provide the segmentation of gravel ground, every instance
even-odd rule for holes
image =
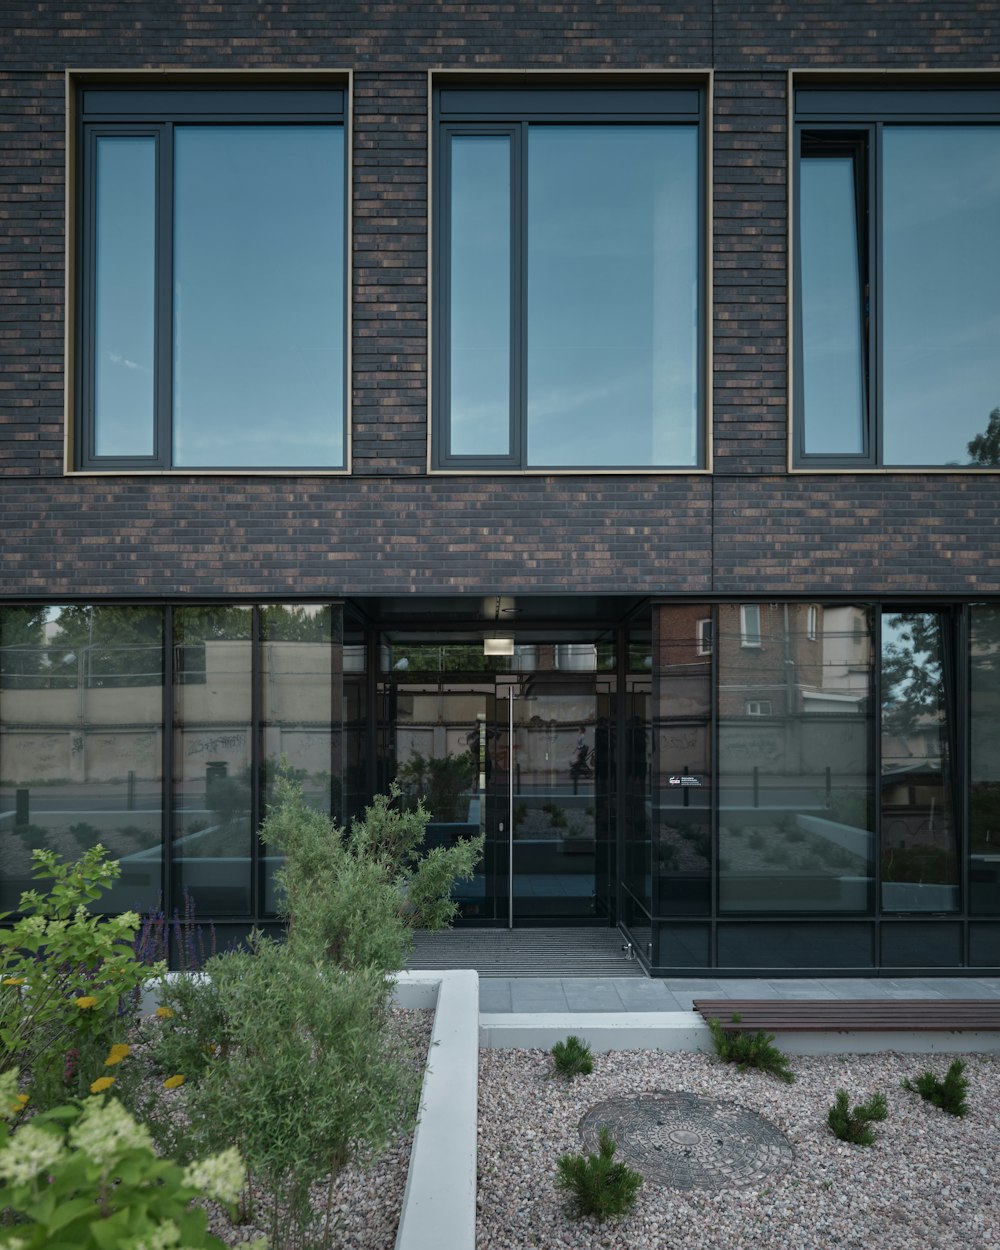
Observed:
[[[953,1117],[900,1088],[902,1080],[930,1069],[943,1077],[951,1057],[892,1053],[791,1058],[798,1081],[790,1086],[757,1072],[742,1073],[708,1055],[638,1051],[595,1054],[593,1074],[568,1083],[551,1077],[552,1060],[546,1051],[483,1050],[480,1063],[478,1250],[522,1250],[527,1247],[620,1250],[872,1250],[1000,1250],[1000,1055],[966,1056],[970,1111],[964,1119]],[[588,1108],[612,1096],[656,1091],[682,1091],[740,1104],[764,1117],[784,1133],[796,1153],[791,1167],[761,1183],[713,1191],[670,1189],[646,1182],[631,1214],[602,1222],[571,1218],[564,1194],[554,1187],[558,1155],[582,1150],[577,1125]],[[889,1119],[875,1126],[876,1144],[870,1148],[842,1143],[827,1129],[826,1116],[838,1088],[846,1088],[853,1106],[881,1089],[889,1101]]]

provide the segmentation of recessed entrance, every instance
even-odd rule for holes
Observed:
[[[485,851],[475,878],[456,887],[461,923],[496,926],[608,923],[614,807],[614,674],[601,674],[596,667],[596,646],[552,644],[524,647],[517,658],[522,672],[441,672],[425,679],[411,670],[425,659],[403,652],[406,666],[393,669],[383,688],[387,752],[407,803],[422,798],[433,816],[428,828],[428,845],[451,845],[457,838],[485,834]],[[490,664],[479,648],[454,647],[456,662]]]

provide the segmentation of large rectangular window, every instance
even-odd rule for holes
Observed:
[[[695,468],[703,465],[702,406],[701,93],[695,89],[540,89],[441,89],[436,98],[437,139],[435,464],[439,467],[550,468]]]
[[[80,92],[80,281],[77,468],[300,468],[345,468],[345,91],[329,89],[158,89],[86,87]]]
[[[1000,89],[864,90],[817,86],[797,89],[795,440],[796,461],[800,466],[849,465],[877,467],[1000,467],[1000,237],[995,225],[1000,218]]]

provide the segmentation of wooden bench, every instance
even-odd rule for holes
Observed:
[[[1000,1031],[1000,1000],[886,999],[845,1000],[697,999],[692,1006],[706,1020],[717,1019],[724,1031],[813,1032],[898,1031]],[[736,1022],[731,1019],[734,1013],[742,1018]]]

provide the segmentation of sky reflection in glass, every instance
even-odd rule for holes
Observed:
[[[861,454],[864,450],[864,373],[854,160],[849,156],[802,159],[800,170],[800,268],[804,450],[808,454]]]
[[[507,455],[510,450],[510,307],[511,225],[510,138],[506,136],[454,136],[451,143],[450,290],[450,452],[456,455]]]
[[[241,467],[337,467],[344,461],[344,243],[343,132],[339,126],[182,126],[175,130],[173,428],[175,465]]]
[[[1000,126],[886,126],[883,144],[883,397],[884,463],[889,464],[969,464],[969,441],[986,429],[990,412],[1000,405]]]
[[[535,126],[529,129],[528,182],[528,463],[535,466],[695,466],[698,461],[698,128],[691,126]]]
[[[155,251],[156,204],[156,138],[151,137],[100,136],[96,141],[95,315],[94,382],[95,450],[97,455],[150,456],[154,454]]]

